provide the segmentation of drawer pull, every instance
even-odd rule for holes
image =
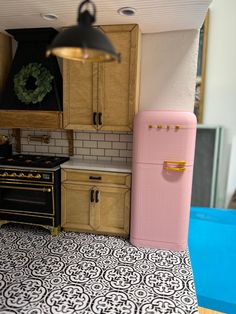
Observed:
[[[91,190],[90,195],[90,202],[93,203],[94,201],[94,190]]]
[[[100,191],[96,190],[95,197],[95,202],[98,203],[99,201],[99,192]]]
[[[100,180],[103,178],[100,176],[89,176],[89,179],[92,180]]]

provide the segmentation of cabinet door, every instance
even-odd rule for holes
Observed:
[[[117,235],[128,236],[129,232],[130,207],[130,190],[125,188],[109,187],[103,187],[105,186],[97,188],[97,194],[95,198],[95,203],[97,200],[96,210],[99,211],[99,221],[97,221],[97,225],[96,230],[101,233],[113,234]]]
[[[93,186],[89,185],[63,183],[62,186],[62,227],[68,230],[82,231],[87,231],[92,232],[97,227],[96,223],[98,219],[96,215],[98,213],[95,209],[96,203],[91,200],[91,195],[92,191],[95,192]]]
[[[72,129],[89,130],[97,128],[96,123],[96,116],[93,115],[97,113],[97,87],[98,65],[95,63],[80,63],[82,62],[63,60],[63,96],[64,100],[63,107],[63,120],[64,128],[68,129]]]
[[[0,33],[0,101],[1,99],[2,93],[4,89],[6,81],[10,67],[12,60],[12,54],[11,37],[8,36],[2,33]]]
[[[98,91],[98,113],[101,120],[97,127],[103,130],[124,131],[131,131],[132,129],[134,115],[137,110],[139,98],[139,66],[140,62],[139,57],[139,50],[140,35],[138,25],[113,25],[111,26],[101,26],[100,29],[106,34],[113,44],[117,52],[121,53],[121,62],[103,63],[99,64]]]

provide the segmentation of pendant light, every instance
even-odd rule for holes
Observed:
[[[81,61],[100,62],[119,60],[119,54],[115,50],[112,44],[108,38],[101,31],[91,25],[96,21],[96,8],[94,3],[89,0],[84,0],[80,5],[78,11],[78,15],[77,19],[78,25],[69,28],[64,30],[56,36],[52,43],[47,49],[46,55],[48,56],[51,54],[62,58]],[[87,8],[90,4],[92,7],[93,11],[91,14]],[[84,10],[85,5],[86,9]]]

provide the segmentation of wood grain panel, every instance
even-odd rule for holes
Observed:
[[[91,221],[91,212],[94,212],[93,208],[95,205],[90,202],[90,194],[93,187],[88,185],[83,185],[63,184],[62,187],[62,227],[67,230],[88,231],[93,231],[94,220],[92,217],[92,224]]]
[[[21,110],[23,111],[17,110],[0,110],[0,127],[5,128],[34,128],[45,129],[43,128],[50,129],[58,129],[62,128],[62,112],[56,111],[37,111]]]
[[[121,188],[103,187],[99,187],[99,201],[98,205],[99,211],[99,215],[100,219],[99,224],[96,229],[98,231],[105,234],[112,234],[125,236],[129,236],[130,204],[130,189]]]
[[[98,111],[102,113],[102,123],[101,130],[127,131],[132,131],[133,118],[138,106],[139,96],[138,90],[139,74],[138,76],[140,62],[139,55],[140,54],[139,45],[140,36],[138,25],[113,25],[111,26],[100,26],[101,30],[104,31],[115,47],[118,52],[121,53],[121,62],[105,63],[99,65],[98,92]]]
[[[137,112],[139,99],[139,84],[140,62],[140,33],[138,25],[134,24],[122,25],[100,26],[100,28],[110,39],[116,48],[121,54],[121,63],[116,62],[108,63],[84,63],[73,61],[63,60],[63,80],[64,102],[64,109],[63,122],[64,128],[70,129],[87,130],[92,130],[96,129],[116,131],[132,131],[134,114]],[[101,117],[101,124],[98,118]],[[94,120],[94,114],[96,115]]]
[[[71,183],[76,181],[82,183],[82,182],[87,183],[94,184],[98,186],[101,184],[117,185],[121,185],[126,187],[130,187],[131,185],[131,175],[126,173],[119,173],[109,172],[80,170],[66,169],[62,169],[62,182],[66,181],[67,182],[71,182]]]
[[[97,112],[97,64],[87,63],[80,63],[82,62],[63,60],[63,100],[64,98],[63,107],[64,114],[63,117],[63,122],[64,128],[70,129],[89,130],[93,130],[97,127],[93,125],[93,112]]]
[[[224,313],[208,309],[200,307],[199,308],[199,314],[224,314]]]
[[[110,178],[108,173],[96,172],[89,172],[83,171],[62,169],[62,227],[67,230],[82,232],[91,232],[101,234],[105,234],[118,235],[126,237],[129,235],[130,209],[130,188],[125,185],[117,184],[116,176],[120,177],[126,183],[130,184],[130,174],[111,173]],[[111,183],[106,182],[106,183],[91,182],[88,178],[89,174],[104,175]]]
[[[0,34],[0,99],[1,101],[1,96],[4,89],[5,84],[9,71],[11,63],[12,57],[12,51],[11,38],[1,33]]]

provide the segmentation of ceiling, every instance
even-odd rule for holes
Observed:
[[[200,29],[211,0],[93,0],[97,8],[97,19],[96,24],[101,25],[137,23],[140,26],[142,33],[151,33],[178,30],[193,29]],[[58,29],[64,26],[75,24],[78,6],[82,2],[78,0],[0,0],[0,30],[2,33],[6,29],[44,27],[52,27]],[[122,7],[131,7],[136,9],[136,15],[130,17],[118,15],[117,10]],[[49,14],[56,14],[59,18],[55,21],[47,21],[41,18],[40,14]]]

